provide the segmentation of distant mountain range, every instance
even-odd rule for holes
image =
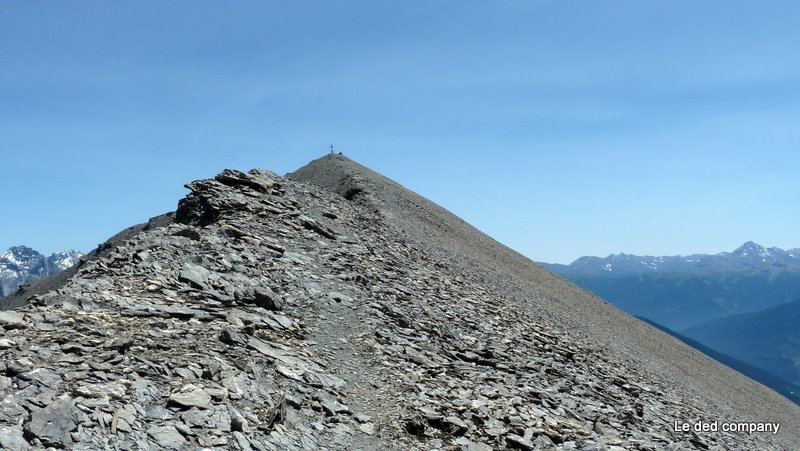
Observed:
[[[20,286],[38,278],[53,275],[70,267],[77,263],[83,254],[75,250],[54,253],[49,256],[45,256],[27,246],[13,246],[0,255],[0,297],[4,296],[13,292]]]
[[[605,277],[623,277],[636,275],[671,272],[695,272],[758,271],[767,270],[777,272],[789,269],[800,271],[800,249],[785,250],[775,247],[768,248],[749,241],[733,251],[714,254],[697,254],[686,256],[640,256],[622,253],[610,255],[604,258],[589,256],[580,257],[569,265],[540,263],[552,271],[563,276],[574,275],[586,276],[591,275],[601,275]]]
[[[748,242],[733,251],[711,255],[701,254],[686,256],[665,256],[659,257],[616,254],[605,257],[582,257],[568,265],[541,263],[546,268],[570,280],[634,315],[648,318],[673,330],[680,330],[729,315],[752,312],[800,299],[800,249],[767,248],[752,242]]]

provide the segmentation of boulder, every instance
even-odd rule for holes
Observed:
[[[70,433],[77,429],[80,413],[70,398],[60,398],[42,409],[32,412],[30,419],[24,426],[24,435],[28,440],[39,439],[45,446],[66,447],[71,443]]]
[[[6,329],[15,329],[28,327],[23,315],[13,311],[0,311],[0,326]]]

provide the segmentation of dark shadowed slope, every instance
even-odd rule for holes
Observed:
[[[695,340],[667,328],[646,318],[640,317],[636,317],[641,320],[671,335],[697,350],[735,370],[772,389],[796,403],[800,405],[800,385],[788,381],[751,364],[710,348]]]
[[[800,384],[800,300],[751,313],[735,315],[710,321],[685,330],[685,334],[714,349],[765,369],[787,380]]]
[[[422,246],[446,264],[460,268],[463,272],[495,289],[518,308],[520,314],[553,324],[603,348],[618,358],[627,359],[674,391],[708,408],[710,415],[761,421],[781,421],[790,439],[800,444],[800,408],[785,398],[747,378],[649,325],[620,311],[604,301],[540,267],[524,256],[502,245],[442,208],[373,171],[341,156],[332,155],[316,160],[288,176],[293,179],[311,182],[335,192],[361,204],[375,208],[391,222],[399,226],[413,242]]]

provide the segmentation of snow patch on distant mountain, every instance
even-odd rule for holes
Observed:
[[[783,270],[788,269],[800,270],[800,250],[796,249],[785,250],[775,247],[768,248],[749,241],[732,251],[709,255],[705,254],[697,254],[685,256],[638,256],[624,253],[612,254],[604,258],[589,256],[581,257],[568,265],[540,263],[545,267],[561,275],[581,274],[586,275],[597,274],[621,276],[660,272],[699,271]]]
[[[76,264],[80,259],[83,254],[81,252],[74,250],[58,252],[52,254],[48,259],[61,271],[65,270]]]
[[[54,253],[47,257],[27,246],[13,246],[0,255],[0,296],[4,296],[13,292],[21,285],[28,283],[37,278],[50,276],[66,269],[77,263],[83,254],[76,250],[72,250]]]

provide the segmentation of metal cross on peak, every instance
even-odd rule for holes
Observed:
[[[330,147],[330,152],[331,154],[335,153],[333,151],[334,145],[332,144],[330,144],[329,149]]]

